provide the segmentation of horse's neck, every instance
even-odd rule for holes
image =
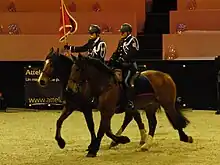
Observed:
[[[68,79],[66,75],[64,78],[63,74],[62,76],[57,76],[58,80],[59,79],[63,89],[65,89],[67,85],[68,81]]]
[[[95,73],[94,76],[90,76],[93,78],[91,78],[89,83],[91,90],[91,91],[94,95],[98,95],[102,93],[104,89],[105,91],[106,87],[107,89],[109,85],[114,83],[114,79],[113,76],[112,76],[108,74],[102,73],[98,72],[100,73]]]
[[[66,87],[66,85],[67,85],[70,73],[70,71],[66,69],[63,69],[63,70],[59,72],[57,76],[64,87]]]

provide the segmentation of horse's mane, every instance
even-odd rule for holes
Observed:
[[[54,67],[55,65],[54,69],[54,73],[55,71],[57,75],[58,74],[62,77],[70,76],[67,74],[70,74],[71,68],[74,62],[73,60],[66,56],[61,53],[60,52],[58,48],[56,52],[53,48],[51,48],[49,53],[47,57],[47,58],[52,60]],[[66,74],[63,74],[64,73]]]
[[[64,50],[57,48],[57,50],[56,50],[52,47],[50,50],[48,55],[47,58],[51,58],[55,57],[56,59],[60,58],[59,59],[67,63],[73,63],[72,59],[70,57],[66,56]],[[56,58],[57,57],[59,58]]]
[[[87,63],[92,65],[100,71],[103,72],[107,73],[111,75],[114,75],[114,73],[110,67],[109,67],[98,59],[89,57],[88,57],[85,59],[89,62]]]

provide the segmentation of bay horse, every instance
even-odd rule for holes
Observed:
[[[55,78],[59,78],[59,79],[62,84],[64,93],[65,105],[61,115],[57,121],[56,126],[56,133],[55,138],[58,143],[59,147],[62,149],[64,148],[66,143],[65,142],[61,135],[61,128],[63,123],[65,119],[67,119],[69,115],[71,115],[73,111],[78,111],[82,112],[85,118],[91,137],[91,142],[87,150],[90,150],[92,143],[96,140],[96,136],[94,127],[94,123],[92,113],[92,109],[94,106],[88,99],[79,93],[71,93],[67,91],[66,92],[66,88],[69,77],[71,70],[72,65],[74,64],[74,60],[70,58],[59,53],[59,50],[55,51],[52,47],[50,51],[45,60],[44,66],[42,71],[38,79],[38,82],[41,87],[46,87],[50,79]],[[129,138],[124,136],[115,136],[112,132],[108,132],[108,136],[119,143],[126,143],[130,142]],[[138,125],[143,124],[141,120],[141,123],[137,121]],[[89,157],[93,157],[93,155],[88,154],[87,156]]]
[[[59,147],[62,149],[64,148],[66,143],[65,142],[61,135],[61,128],[64,121],[64,120],[68,118],[68,116],[72,114],[72,112],[78,110],[82,112],[85,118],[91,137],[91,143],[96,137],[94,126],[93,118],[91,109],[91,105],[84,101],[82,97],[78,94],[73,95],[69,93],[65,90],[66,87],[73,62],[69,57],[59,54],[59,50],[55,51],[52,47],[50,51],[46,57],[43,69],[38,79],[38,83],[41,87],[45,87],[47,86],[50,79],[55,78],[59,78],[60,81],[63,87],[65,103],[65,105],[61,115],[57,121],[56,126],[56,133],[55,138],[58,143]],[[90,145],[87,147],[90,148]]]
[[[183,130],[190,122],[179,110],[175,108],[176,98],[176,87],[174,82],[171,77],[167,74],[159,71],[143,71],[139,77],[134,80],[134,85],[138,94],[135,100],[135,104],[136,108],[145,110],[148,119],[149,129],[148,137],[146,137],[145,142],[140,149],[144,151],[149,149],[151,145],[152,141],[155,131],[157,122],[155,114],[157,109],[161,106],[164,108],[167,117],[174,129],[178,130],[179,136],[181,141],[186,142],[192,143],[194,139],[190,136],[186,135]],[[99,60],[92,58],[88,57],[78,56],[72,68],[69,81],[77,87],[83,84],[88,84],[89,88],[87,92],[91,96],[98,97],[99,100],[98,109],[100,112],[102,117],[95,143],[93,143],[89,154],[96,155],[99,149],[102,138],[107,131],[111,130],[111,119],[115,112],[117,106],[120,99],[121,91],[121,87],[116,78],[114,73],[112,69],[107,66]],[[149,90],[144,87],[147,81],[149,81],[155,93],[151,95],[146,95],[145,89]],[[125,121],[120,129],[115,135],[120,135],[133,118],[129,118],[131,119]],[[113,145],[118,144],[117,142],[113,142]],[[75,88],[76,92],[79,88]]]

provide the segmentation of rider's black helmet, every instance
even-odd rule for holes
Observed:
[[[125,33],[123,32],[127,32],[131,33],[132,31],[132,26],[130,24],[126,23],[125,23],[121,26],[120,31],[120,32]]]
[[[92,33],[100,34],[101,32],[101,30],[99,26],[94,24],[92,24],[91,26],[90,24],[89,31],[88,29],[89,34],[94,34]]]

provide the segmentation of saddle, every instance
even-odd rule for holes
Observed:
[[[122,69],[114,69],[114,71],[115,77],[118,82],[122,83],[123,79],[122,74]],[[134,87],[134,83],[135,79],[139,77],[140,76],[140,72],[137,71],[130,79],[129,84],[131,87]]]

